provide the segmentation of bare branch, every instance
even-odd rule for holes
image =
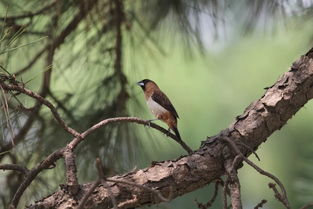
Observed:
[[[202,203],[200,203],[196,200],[195,200],[199,209],[206,209],[212,206],[218,194],[218,191],[219,185],[222,185],[222,179],[217,179],[215,183],[213,196],[212,197],[208,202],[204,204]]]
[[[266,176],[274,180],[279,186],[281,190],[282,194],[278,193],[281,195],[280,201],[284,204],[286,208],[290,209],[289,203],[286,191],[283,185],[279,179],[277,177],[270,173],[262,169],[255,164],[242,154],[242,152],[241,152],[233,141],[226,137],[221,139],[227,142],[236,153],[238,155],[249,165],[255,169],[255,170],[261,174]],[[277,189],[276,191],[278,192]]]
[[[0,170],[12,170],[20,172],[24,174],[26,174],[30,171],[25,167],[20,165],[14,164],[0,164]]]
[[[241,142],[236,142],[239,144],[243,146],[253,153],[258,160],[259,162],[260,160],[260,159],[257,153],[247,145]]]
[[[155,129],[161,132],[170,137],[176,141],[178,141],[178,138],[173,134],[169,132],[165,129],[155,124],[148,121],[144,120],[134,117],[115,117],[117,118],[112,118],[106,119],[96,124],[81,134],[81,136],[72,140],[69,145],[68,145],[70,149],[75,149],[75,148],[81,141],[85,139],[86,136],[93,132],[101,127],[105,126],[110,123],[125,122],[130,122],[144,125]]]
[[[285,197],[277,190],[276,185],[277,184],[271,183],[268,184],[269,188],[271,188],[273,190],[275,198],[280,202],[288,209],[290,209],[290,207],[288,201],[288,199],[286,202],[286,197]]]

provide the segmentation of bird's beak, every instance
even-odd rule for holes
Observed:
[[[142,88],[144,85],[145,84],[141,81],[136,83],[138,84],[137,85],[141,86]]]

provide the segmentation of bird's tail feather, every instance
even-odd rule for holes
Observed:
[[[179,140],[182,141],[180,134],[176,126],[175,126],[173,127],[172,128],[172,129]]]

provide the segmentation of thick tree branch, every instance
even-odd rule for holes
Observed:
[[[283,74],[281,77],[272,87],[268,88],[263,96],[249,105],[241,116],[237,117],[234,123],[228,128],[222,131],[216,136],[208,138],[197,151],[190,155],[181,157],[177,159],[156,163],[147,168],[112,177],[110,179],[132,182],[151,188],[160,192],[164,196],[168,196],[172,188],[172,198],[176,197],[197,189],[207,184],[225,174],[224,164],[227,160],[235,158],[233,154],[223,139],[227,138],[235,142],[240,141],[255,150],[275,131],[279,129],[307,102],[313,97],[313,67],[312,60],[313,48],[305,55],[295,62],[289,71]],[[135,207],[154,204],[162,200],[154,198],[152,194],[130,185],[129,186],[113,183],[109,186],[119,206],[126,202],[132,202],[131,207]],[[62,189],[37,202],[27,208],[72,208],[78,205],[77,199],[70,196],[66,189]],[[88,202],[88,209],[99,208],[108,208],[112,207],[107,188],[102,185],[99,185],[96,192],[89,197],[93,200]],[[78,198],[82,196],[88,191],[92,184],[88,183],[81,186],[80,190],[77,195]],[[246,157],[251,154],[251,150],[244,146],[240,146],[240,151]]]

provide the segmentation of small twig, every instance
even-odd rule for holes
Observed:
[[[97,187],[101,182],[101,180],[99,179],[95,182],[94,182],[88,191],[83,197],[76,209],[83,209],[85,204],[89,197],[92,193]]]
[[[266,202],[267,204],[267,200],[264,199],[254,207],[254,209],[258,209],[263,207]]]
[[[282,197],[283,203],[286,208],[290,209],[289,203],[286,191],[283,185],[279,179],[277,177],[270,173],[257,166],[257,165],[244,156],[236,145],[233,141],[226,137],[222,137],[221,139],[227,142],[236,153],[237,155],[241,156],[244,161],[258,172],[263,175],[268,177],[275,181],[279,186],[281,190],[282,194],[281,193]]]
[[[97,158],[96,161],[96,167],[98,172],[98,176],[99,176],[97,181],[95,182],[94,183],[83,197],[78,206],[76,209],[83,209],[85,204],[92,193],[103,180],[105,179],[103,167],[101,162],[100,158]],[[115,197],[114,197],[110,188],[107,184],[105,185],[103,185],[107,188],[109,196],[111,197],[111,199],[113,206],[114,209],[117,209],[117,205]]]
[[[215,183],[213,196],[211,198],[208,202],[204,204],[199,202],[196,199],[195,201],[197,204],[198,208],[202,209],[206,209],[212,206],[217,196],[218,192],[219,185],[222,185],[222,181],[221,179],[217,179]]]
[[[239,141],[240,142],[236,142],[239,144],[243,146],[253,153],[258,160],[259,162],[260,160],[260,159],[257,153],[249,146],[244,143]]]
[[[0,164],[0,170],[12,170],[20,172],[24,174],[26,174],[30,171],[25,167],[20,165],[14,164]]]
[[[300,209],[307,209],[313,207],[313,202],[312,202],[310,203],[309,203],[301,207]]]
[[[289,207],[286,202],[285,199],[279,191],[277,190],[276,185],[277,184],[271,183],[268,184],[269,188],[271,188],[273,190],[275,198],[279,201],[288,209]]]
[[[71,111],[67,109],[63,103],[62,103],[50,90],[49,95],[53,100],[56,104],[56,108],[60,108],[72,121],[77,122]]]

